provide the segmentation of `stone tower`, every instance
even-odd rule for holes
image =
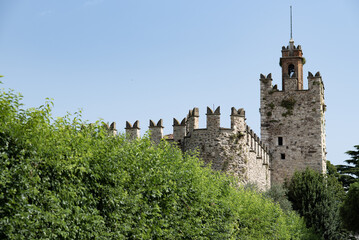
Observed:
[[[309,167],[323,174],[326,170],[325,120],[324,115],[326,106],[324,103],[324,87],[320,73],[318,72],[314,75],[308,71],[308,89],[303,89],[303,67],[305,60],[302,55],[301,45],[295,46],[292,38],[287,47],[282,46],[282,56],[280,59],[280,65],[282,68],[282,90],[278,89],[276,84],[273,88],[271,73],[266,76],[260,74],[260,93],[261,137],[264,144],[268,145],[271,156],[271,179],[272,183],[282,183],[286,178],[290,178],[296,170],[304,170]]]

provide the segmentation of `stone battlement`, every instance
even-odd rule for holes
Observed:
[[[296,47],[293,41],[293,44],[286,46],[288,47],[282,46],[282,57],[286,57],[295,56],[302,57],[302,52],[301,45],[299,45]]]
[[[250,151],[256,153],[257,158],[259,158],[263,159],[263,164],[268,165],[270,160],[269,149],[260,139],[253,131],[249,126],[246,126],[246,138],[247,140],[246,145],[250,147]]]
[[[319,90],[324,93],[324,85],[319,71],[314,75],[310,72],[308,72],[308,77],[307,75],[308,83],[308,89],[300,89],[296,86],[298,86],[298,78],[295,72],[292,76],[289,76],[287,72],[284,75],[285,85],[285,89],[281,90],[279,90],[277,85],[272,86],[272,81],[273,81],[271,73],[270,73],[266,76],[260,73],[261,90],[266,90],[269,95],[270,95],[276,92],[291,91],[312,91]]]
[[[241,183],[256,182],[260,188],[264,189],[269,187],[270,183],[270,175],[269,171],[270,159],[269,150],[254,131],[245,123],[245,112],[243,108],[237,109],[232,106],[230,115],[231,123],[231,128],[221,128],[220,121],[221,114],[219,106],[214,110],[207,106],[206,118],[207,118],[206,128],[199,128],[198,124],[199,120],[199,108],[192,108],[184,119],[180,122],[175,118],[173,118],[173,133],[163,137],[163,120],[161,119],[156,123],[150,119],[148,128],[151,133],[151,139],[154,143],[158,143],[163,139],[177,143],[184,152],[189,151],[198,151],[201,159],[207,164],[211,164],[213,169],[229,173],[238,177]],[[133,139],[140,137],[139,120],[132,125],[127,121],[125,130],[128,138]],[[111,132],[111,127],[107,129]]]

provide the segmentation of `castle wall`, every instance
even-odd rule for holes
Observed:
[[[319,73],[314,76],[309,72],[308,81],[308,90],[297,90],[297,77],[289,78],[285,78],[285,82],[286,86],[285,91],[280,91],[272,86],[272,80],[270,76],[265,77],[261,74],[261,106],[260,110],[261,114],[261,133],[262,141],[269,146],[271,154],[272,182],[277,183],[282,183],[286,178],[290,178],[296,170],[304,170],[308,167],[323,173],[326,169],[325,127],[324,110],[325,110],[324,97],[324,87]]]
[[[246,125],[245,118],[245,111],[242,109],[231,108],[231,128],[220,128],[220,106],[214,111],[207,107],[207,128],[198,129],[199,111],[198,107],[189,111],[189,115],[180,122],[176,119],[173,120],[173,131],[172,138],[165,137],[166,140],[176,142],[183,151],[198,151],[199,157],[203,160],[205,164],[210,164],[213,170],[220,171],[235,176],[238,180],[238,184],[256,183],[260,189],[264,190],[269,188],[271,183],[268,148],[262,143],[257,135]],[[161,118],[157,124],[150,119],[149,129],[151,133],[151,139],[155,145],[163,138],[163,122]],[[132,140],[140,137],[140,133],[139,122],[137,121],[132,125],[126,121],[126,134],[129,140]],[[115,128],[114,123],[111,128]]]
[[[234,176],[238,178],[240,184],[244,184],[250,182],[256,183],[263,190],[269,188],[270,184],[269,159],[268,151],[259,140],[259,139],[247,125],[246,126],[243,108],[237,111],[232,107],[231,124],[231,128],[220,128],[220,118],[219,107],[214,113],[209,107],[207,110],[207,128],[201,129],[189,127],[193,129],[183,140],[182,146],[184,151],[191,151],[198,150],[200,158],[207,164],[210,164],[213,170],[221,171]],[[191,122],[190,115],[188,121]]]
[[[246,151],[249,156],[248,159],[249,159],[247,168],[248,170],[248,182],[254,182],[263,189],[267,189],[271,186],[270,171],[271,173],[270,164],[270,158],[268,148],[264,146],[262,142],[259,141],[259,139],[253,131],[247,126],[246,135]]]

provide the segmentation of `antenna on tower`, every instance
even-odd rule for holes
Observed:
[[[290,6],[290,39],[293,39],[292,34],[292,6]]]

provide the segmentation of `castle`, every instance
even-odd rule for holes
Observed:
[[[232,107],[230,116],[231,122],[231,128],[221,128],[220,123],[220,106],[216,110],[207,107],[207,127],[199,129],[199,108],[193,108],[181,122],[173,118],[173,133],[164,137],[162,119],[156,123],[150,120],[149,128],[153,142],[157,143],[162,139],[175,142],[185,152],[191,150],[198,150],[200,158],[206,163],[210,163],[213,169],[236,176],[242,184],[251,182],[257,184],[262,189],[268,189],[272,184],[281,183],[292,176],[296,170],[303,170],[308,167],[324,173],[326,168],[325,118],[324,88],[320,73],[313,74],[308,71],[308,89],[303,89],[303,67],[305,60],[302,55],[301,45],[295,46],[292,38],[287,47],[282,46],[282,55],[280,59],[280,65],[282,69],[282,90],[278,89],[277,85],[273,86],[271,74],[266,75],[260,74],[260,104],[261,126],[261,139],[245,122],[245,110]],[[126,133],[129,139],[140,138],[139,122],[137,120],[133,125],[126,121]],[[108,129],[116,135],[115,122]]]

